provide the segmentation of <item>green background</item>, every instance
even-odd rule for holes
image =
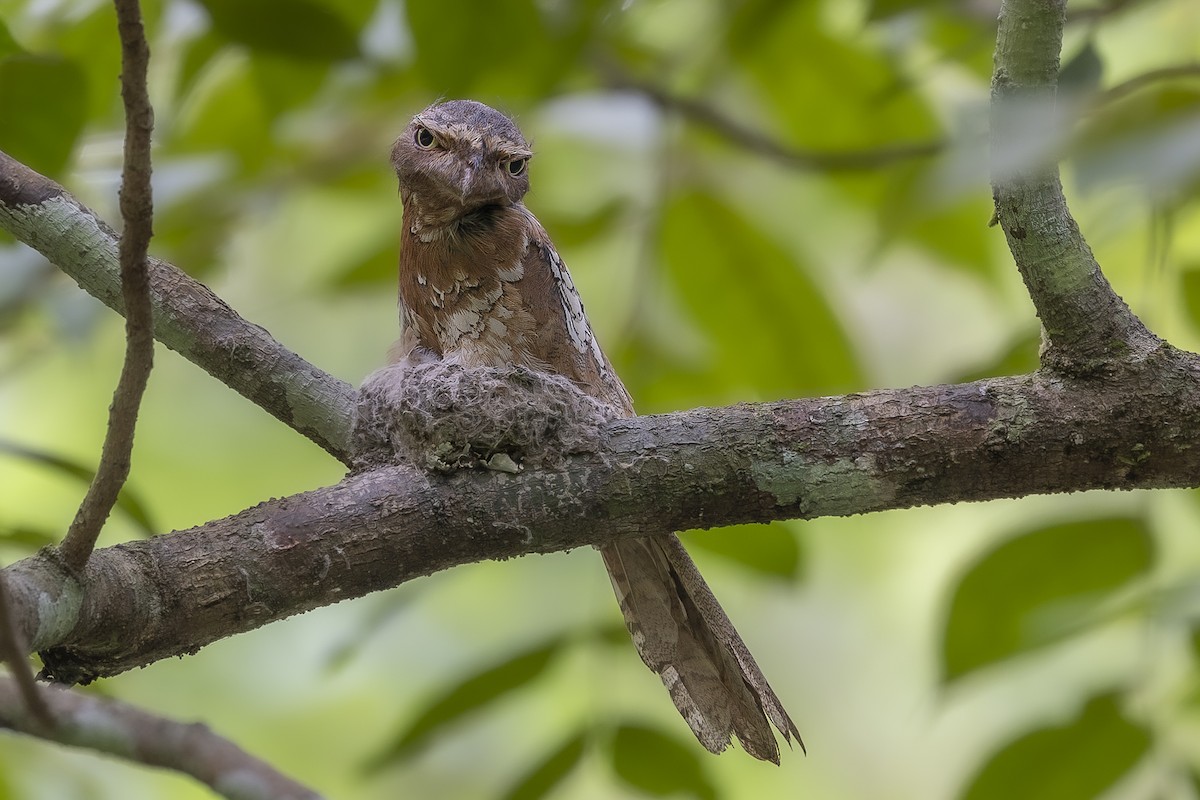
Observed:
[[[242,314],[324,369],[355,384],[380,364],[397,333],[394,288],[400,206],[386,153],[411,116],[438,97],[474,97],[512,113],[536,148],[529,205],[557,241],[603,343],[643,413],[1014,374],[1036,367],[1038,323],[997,228],[988,228],[987,107],[996,3],[931,1],[607,0],[164,0],[144,3],[154,61],[156,230],[152,251],[209,284]],[[181,720],[199,720],[332,798],[913,798],[1195,798],[1199,757],[1200,498],[1194,490],[1046,497],[686,534],[691,549],[804,735],[810,754],[788,753],[779,769],[734,752],[711,758],[695,743],[625,637],[600,561],[590,550],[452,570],[385,593],[310,613],[92,687]],[[1061,147],[1070,205],[1115,288],[1156,332],[1185,349],[1200,346],[1200,217],[1194,199],[1200,167],[1200,82],[1194,73],[1118,94],[1107,91],[1148,71],[1200,61],[1200,21],[1193,0],[1071,5],[1059,104],[1074,121],[1061,140],[1004,142],[1006,158]],[[0,233],[0,555],[9,563],[62,536],[97,456],[122,350],[121,321],[31,252]],[[337,481],[337,462],[162,347],[143,411],[127,500],[105,531],[104,544],[201,523],[264,500]],[[0,0],[0,148],[54,178],[114,223],[120,152],[119,50],[108,2]],[[211,796],[184,778],[13,736],[0,745],[0,798],[197,798]],[[938,152],[858,170],[812,168],[764,151],[764,138],[780,150],[845,154],[932,143]],[[627,85],[632,82],[702,105],[725,120],[716,127]]]

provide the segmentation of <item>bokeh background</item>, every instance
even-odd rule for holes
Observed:
[[[439,97],[474,97],[512,113],[536,147],[529,204],[560,246],[600,337],[643,413],[1014,374],[1035,368],[1039,326],[997,228],[990,228],[986,109],[998,2],[919,0],[155,0],[144,3],[153,55],[150,91],[156,106],[156,253],[208,284],[244,315],[324,369],[355,384],[381,363],[397,331],[394,290],[400,204],[385,155],[412,115]],[[1194,490],[1043,497],[686,534],[686,541],[805,735],[810,755],[787,754],[779,769],[734,752],[712,758],[698,747],[626,639],[598,557],[588,551],[469,566],[298,617],[90,687],[182,720],[200,720],[332,798],[792,798],[935,800],[954,798],[1194,798],[1199,796],[1200,506]],[[1013,160],[1052,147],[1062,152],[1070,206],[1116,288],[1155,331],[1185,349],[1200,346],[1200,214],[1194,201],[1200,164],[1200,17],[1192,0],[1072,2],[1064,52],[1062,136],[1004,143]],[[95,463],[122,350],[121,321],[35,254],[0,233],[0,555],[7,564],[62,536]],[[103,544],[196,525],[258,502],[338,481],[342,470],[330,457],[162,347],[142,414],[127,502],[108,525]],[[50,175],[114,223],[120,152],[119,54],[112,8],[100,0],[0,0],[0,148]],[[30,740],[1,739],[0,798],[199,798],[211,796],[184,778]]]

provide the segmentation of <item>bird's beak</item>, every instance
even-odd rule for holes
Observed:
[[[474,152],[464,169],[461,176],[459,185],[460,191],[460,200],[465,204],[467,198],[473,191],[475,187],[476,179],[480,172],[483,162],[483,152]]]
[[[472,166],[467,166],[463,171],[460,181],[460,201],[465,202],[473,186],[475,174],[475,168]]]

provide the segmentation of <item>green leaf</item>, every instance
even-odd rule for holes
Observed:
[[[1200,178],[1200,153],[1195,146],[1195,131],[1200,121],[1200,90],[1167,82],[1151,86],[1103,105],[1099,111],[1085,118],[1072,153],[1078,184],[1083,190],[1092,190],[1100,186],[1131,183],[1142,186],[1152,197],[1161,197],[1191,189]]]
[[[993,53],[995,45],[995,21],[987,19],[986,15],[963,13],[967,7],[960,3],[951,3],[928,15],[924,22],[928,31],[927,43],[947,61],[951,62],[985,80],[990,80],[993,67]]]
[[[1008,350],[985,367],[973,370],[959,377],[956,382],[970,382],[990,377],[1011,376],[1027,374],[1037,369],[1039,365],[1039,354],[1041,343],[1041,335],[1039,330],[1013,341]]]
[[[206,186],[197,191],[174,196],[167,202],[156,205],[154,223],[155,253],[183,269],[192,277],[205,277],[217,265],[227,245],[230,230],[240,219],[236,202],[245,196],[229,189],[226,184]]]
[[[570,217],[560,213],[558,208],[550,208],[542,220],[556,247],[561,250],[586,243],[606,232],[614,225],[626,208],[627,202],[622,199],[615,199],[597,208],[594,212],[581,217]]]
[[[751,39],[739,39],[742,22],[734,22],[729,43],[738,64],[748,72],[771,111],[775,112],[789,139],[794,145],[835,151],[941,138],[936,120],[927,102],[898,69],[894,59],[868,45],[865,39],[843,39],[826,32],[820,3],[774,4],[764,9],[761,3],[737,14],[768,14],[769,23],[760,27]]]
[[[726,402],[734,396],[745,400],[748,388],[759,400],[846,391],[861,384],[855,360],[846,336],[823,297],[799,263],[741,213],[707,193],[694,191],[673,197],[664,212],[660,242],[662,258],[676,293],[699,327],[707,334],[712,351],[697,368],[709,372],[711,385],[719,388],[720,394],[696,397],[697,402]],[[663,365],[663,374],[668,376],[672,365]]]
[[[1075,96],[1093,95],[1099,88],[1103,78],[1104,64],[1100,54],[1096,48],[1093,40],[1090,36],[1079,51],[1061,67],[1058,79],[1058,89],[1060,93]]]
[[[0,58],[6,57],[10,55],[25,53],[24,49],[15,41],[3,19],[0,17]]]
[[[503,795],[503,800],[537,800],[547,795],[566,778],[582,759],[587,732],[581,732],[574,736],[557,749],[549,754],[524,775],[518,782]]]
[[[118,128],[123,127],[122,104],[120,96],[120,46],[112,4],[98,5],[91,13],[62,27],[55,38],[53,49],[55,56],[72,61],[80,68],[87,91],[87,102],[84,109],[85,119]]]
[[[627,628],[623,622],[608,623],[597,626],[590,632],[590,637],[600,644],[622,648],[627,648],[630,643],[630,635]]]
[[[328,64],[319,62],[299,63],[270,54],[256,53],[251,59],[251,72],[268,113],[273,118],[284,112],[304,105],[310,102],[321,88],[330,68]]]
[[[796,5],[795,0],[747,0],[737,5],[735,13],[731,15],[727,28],[727,42],[730,51],[736,55],[743,55],[754,50],[765,35],[783,19],[791,8]]]
[[[802,552],[796,536],[786,523],[772,523],[768,525],[740,525],[711,530],[686,532],[685,539],[687,543],[737,563],[765,576],[792,581],[798,577],[803,563]]]
[[[933,6],[940,6],[946,4],[946,0],[870,0],[867,15],[868,20],[884,19],[898,14],[926,9]]]
[[[449,726],[465,717],[483,710],[502,697],[532,682],[543,673],[563,645],[563,638],[557,637],[548,642],[517,654],[499,663],[467,676],[428,703],[411,724],[402,730],[384,750],[369,760],[365,769],[373,771],[403,759],[427,743]]]
[[[1180,277],[1182,285],[1184,302],[1189,317],[1193,325],[1200,327],[1200,264],[1194,264],[1182,271]]]
[[[1065,726],[1045,728],[1025,735],[1012,742],[994,756],[975,777],[962,797],[966,800],[1090,800],[1101,795],[1136,764],[1150,748],[1151,736],[1145,729],[1127,719],[1119,709],[1116,695],[1107,694],[1092,699],[1077,718]]]
[[[410,608],[411,593],[411,583],[381,595],[377,595],[373,603],[369,605],[365,615],[357,618],[354,623],[339,630],[338,636],[330,645],[325,655],[325,669],[330,672],[335,672],[344,668],[360,655],[385,627],[402,613]]]
[[[943,638],[942,667],[945,682],[953,681],[974,670],[1061,639],[1075,632],[1109,595],[1150,570],[1154,557],[1154,539],[1141,519],[1113,518],[1065,523],[1026,533],[1000,545],[973,564],[955,589]]]
[[[394,237],[390,237],[369,255],[346,269],[332,275],[331,285],[337,289],[351,289],[382,284],[394,286],[398,267],[399,249]]]
[[[265,53],[272,53],[300,60],[333,61],[355,58],[358,54],[357,32],[343,18],[322,4],[311,0],[199,0],[209,12],[215,29],[230,40]]]
[[[47,531],[21,526],[9,526],[0,524],[0,543],[33,552],[43,547],[58,544],[59,537]]]
[[[883,199],[873,207],[880,227],[881,249],[897,241],[905,243],[914,242],[935,254],[949,266],[962,271],[991,278],[1001,272],[994,269],[994,245],[999,231],[987,224],[995,210],[992,202],[981,195],[964,198],[947,198],[939,196],[936,181],[930,179],[930,166],[924,163],[915,163],[891,170],[892,179],[883,186]],[[1011,262],[1004,269],[1011,269]]]
[[[547,25],[534,0],[494,0],[484,3],[473,0],[407,0],[404,7],[417,50],[416,70],[431,91],[453,98],[468,96],[489,97],[540,96],[559,82],[581,42],[564,31]]]
[[[659,797],[681,794],[703,800],[715,800],[717,793],[701,762],[701,753],[707,753],[692,743],[686,743],[651,728],[624,724],[617,731],[612,746],[612,763],[615,773],[628,785],[648,794]]]
[[[190,91],[208,63],[229,43],[226,39],[213,31],[209,30],[182,45],[183,51],[175,82],[175,94],[177,98],[182,98]]]
[[[61,175],[65,170],[87,117],[87,88],[84,73],[76,63],[59,57],[22,54],[12,54],[0,59],[0,149],[39,172],[52,176]]]
[[[76,461],[44,451],[31,448],[11,442],[0,440],[0,453],[29,461],[49,468],[76,480],[85,485],[90,484],[95,475],[95,470]],[[134,492],[125,484],[118,496],[116,507],[122,510],[146,537],[155,535],[158,531],[146,506]]]
[[[219,152],[236,154],[243,169],[251,173],[260,168],[273,149],[271,115],[254,79],[251,59],[245,54],[226,49],[211,59],[197,79],[182,108],[167,144],[170,152],[197,153]]]

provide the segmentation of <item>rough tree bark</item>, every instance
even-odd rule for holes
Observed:
[[[1053,165],[1041,166],[994,179],[997,214],[1048,334],[1047,358],[1038,373],[969,383],[692,411],[613,423],[596,449],[571,456],[562,467],[515,474],[475,471],[443,476],[392,465],[351,475],[337,485],[273,501],[190,530],[96,551],[82,574],[74,574],[45,553],[6,569],[16,617],[56,678],[81,682],[196,649],[212,641],[315,607],[391,586],[456,564],[598,544],[613,536],[771,520],[853,514],[919,505],[1066,491],[1195,486],[1200,480],[1200,361],[1150,335],[1109,287],[1067,210]],[[353,390],[300,359],[171,266],[157,261],[151,270],[157,337],[342,460],[349,461]],[[47,256],[116,309],[115,237],[58,186],[6,158],[0,158],[0,224]],[[1065,3],[1042,0],[1012,0],[1003,5],[993,92],[998,136],[1004,136],[1004,105],[1027,96],[1053,97]]]
[[[346,463],[350,462],[348,449],[355,390],[281,346],[266,330],[245,320],[210,290],[171,265],[154,258],[149,259],[155,338]],[[109,226],[56,183],[0,152],[0,226],[44,255],[88,292],[119,313],[123,313],[118,259],[119,237]]]

